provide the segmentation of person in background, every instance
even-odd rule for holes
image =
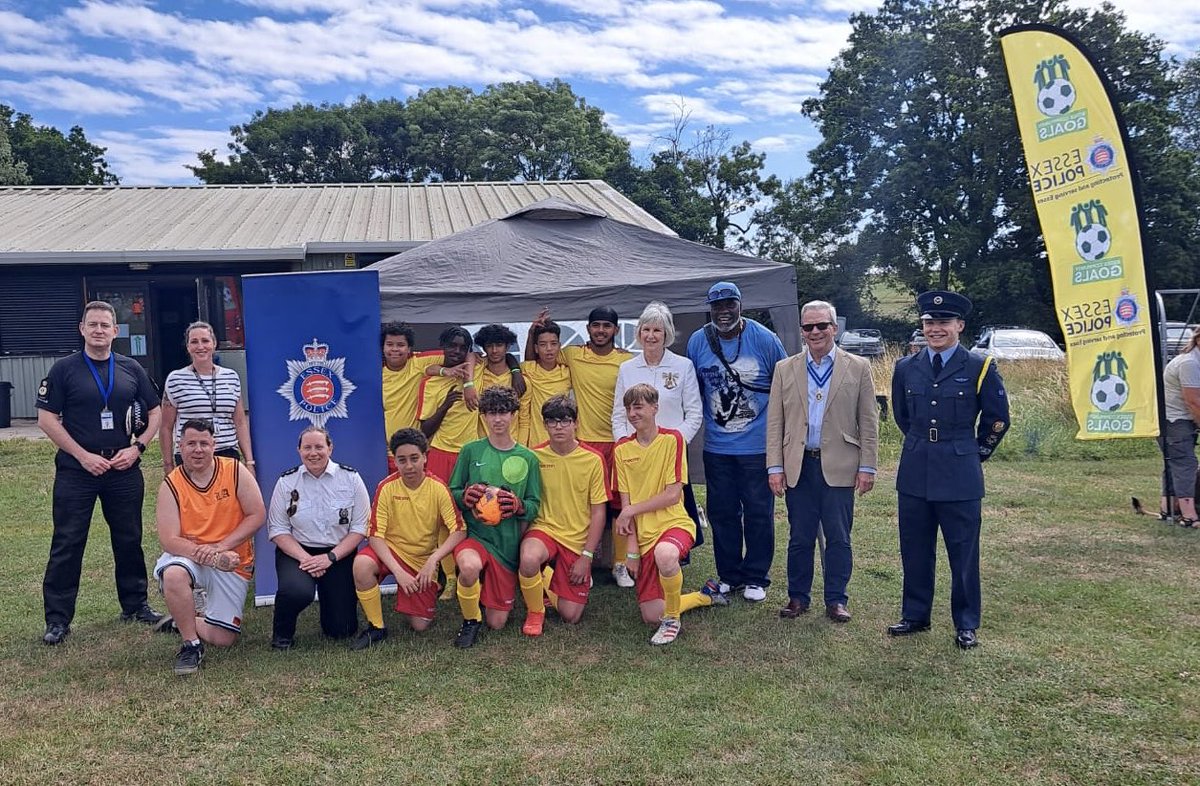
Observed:
[[[301,464],[284,472],[275,484],[268,513],[268,537],[276,545],[275,558],[278,587],[275,595],[272,648],[286,651],[293,646],[298,615],[314,601],[314,593],[319,591],[320,627],[325,636],[339,640],[351,636],[356,628],[356,599],[352,569],[355,552],[366,534],[371,502],[365,485],[357,470],[332,460],[333,443],[327,430],[312,424],[301,432],[297,446]]]
[[[549,319],[544,322],[533,326],[530,330],[535,359],[521,362],[522,375],[528,388],[527,394],[522,397],[518,417],[517,441],[528,447],[533,448],[545,443],[551,438],[542,419],[542,407],[550,398],[571,392],[571,376],[566,364],[559,361],[561,327]]]
[[[443,354],[439,350],[418,353],[414,351],[415,332],[407,323],[392,321],[381,326],[380,339],[383,362],[382,373],[382,388],[385,423],[385,446],[392,435],[402,428],[414,428],[418,426],[417,414],[418,392],[421,383],[431,367],[438,367],[443,361]],[[388,457],[388,474],[396,471],[390,451]]]
[[[217,344],[214,330],[208,322],[197,321],[189,325],[185,331],[184,344],[192,362],[189,366],[172,371],[167,375],[162,403],[163,415],[159,437],[165,475],[170,473],[180,461],[178,442],[183,422],[194,419],[208,419],[215,425],[216,455],[241,460],[254,472],[255,462],[253,455],[248,419],[242,403],[241,379],[235,370],[217,365],[214,360]]]
[[[1195,506],[1195,492],[1198,464],[1196,455],[1197,425],[1200,421],[1200,330],[1196,330],[1186,350],[1168,362],[1164,370],[1165,413],[1167,422],[1166,431],[1159,441],[1164,451],[1163,495],[1160,506],[1160,516],[1165,520],[1171,516],[1167,497],[1174,496],[1179,509],[1181,526],[1200,529]]]

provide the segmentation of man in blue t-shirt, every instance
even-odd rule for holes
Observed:
[[[744,599],[755,603],[765,599],[774,547],[774,497],[768,485],[766,458],[767,402],[775,365],[787,356],[778,336],[758,322],[743,317],[740,289],[731,282],[718,282],[709,289],[707,300],[712,321],[691,335],[686,352],[693,364],[700,384],[705,424],[703,460],[707,487],[707,513],[713,529],[714,554],[723,592],[742,586]]]

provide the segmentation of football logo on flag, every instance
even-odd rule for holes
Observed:
[[[1037,98],[1038,110],[1047,117],[1056,117],[1070,112],[1076,100],[1075,88],[1069,80],[1070,65],[1064,56],[1060,54],[1040,62],[1035,70],[1034,82],[1038,89]]]
[[[306,419],[316,426],[323,427],[330,417],[348,418],[346,400],[357,387],[344,376],[345,358],[328,358],[329,347],[314,337],[312,343],[303,346],[304,360],[286,360],[288,379],[276,390],[289,404],[289,421]]]
[[[1127,380],[1128,366],[1120,352],[1106,352],[1098,356],[1093,371],[1093,382],[1090,394],[1092,405],[1100,412],[1113,412],[1120,409],[1127,401],[1129,394],[1129,388]]]
[[[1093,199],[1087,202],[1081,203],[1072,208],[1070,216],[1070,223],[1075,235],[1075,248],[1080,258],[1087,262],[1093,262],[1105,256],[1111,247],[1112,237],[1107,225],[1108,211],[1099,199]]]

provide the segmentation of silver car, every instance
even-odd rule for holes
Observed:
[[[1065,353],[1046,333],[1037,330],[1021,328],[996,328],[985,331],[971,351],[980,354],[989,355],[999,360],[1024,360],[1029,359],[1062,361],[1065,357]]]

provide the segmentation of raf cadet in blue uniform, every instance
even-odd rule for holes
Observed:
[[[895,420],[905,437],[897,477],[900,550],[904,570],[902,620],[888,628],[889,635],[902,636],[929,630],[934,589],[937,531],[941,528],[951,572],[951,609],[959,648],[968,649],[976,647],[981,608],[979,565],[979,543],[984,482],[981,464],[993,453],[1009,426],[1008,400],[1000,374],[993,363],[967,351],[958,342],[973,304],[964,296],[948,291],[929,291],[917,297],[927,349],[898,360],[893,373],[892,391]]]

